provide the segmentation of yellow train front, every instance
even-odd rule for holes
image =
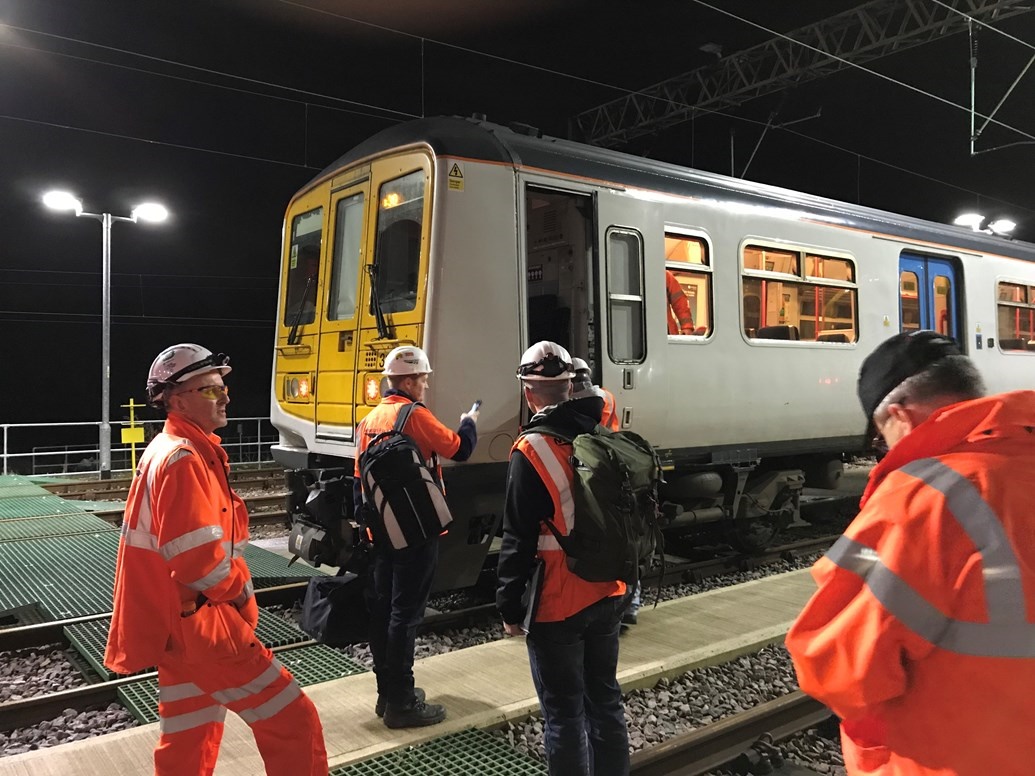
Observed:
[[[425,348],[434,367],[426,403],[445,424],[455,425],[474,399],[483,399],[477,448],[469,463],[446,467],[447,494],[456,522],[444,544],[436,589],[464,587],[476,581],[500,520],[507,458],[525,412],[514,370],[522,350],[539,339],[555,340],[591,364],[595,382],[614,392],[621,423],[652,441],[666,466],[664,509],[670,533],[716,532],[747,551],[764,547],[797,515],[804,482],[825,488],[835,484],[844,456],[864,449],[863,422],[854,390],[860,363],[879,343],[896,332],[929,327],[954,337],[982,370],[992,391],[1030,386],[1035,356],[1035,249],[1031,245],[547,137],[524,125],[499,126],[478,119],[434,118],[400,124],[380,132],[328,167],[290,201],[285,220],[271,415],[281,437],[273,453],[292,473],[293,550],[309,562],[341,565],[352,548],[351,491],[356,425],[380,399],[383,356],[401,343]],[[668,301],[683,294],[690,320],[676,321]]]

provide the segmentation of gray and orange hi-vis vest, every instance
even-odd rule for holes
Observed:
[[[172,412],[162,432],[146,448],[128,496],[117,559],[112,620],[103,663],[118,673],[131,673],[157,665],[164,654],[182,652],[180,616],[192,612],[205,601],[236,606],[247,623],[254,627],[258,619],[250,573],[242,554],[248,542],[248,512],[243,500],[230,488],[227,477],[229,462],[217,436],[204,434],[196,425]],[[202,620],[212,618],[212,643],[220,641],[218,606],[191,622],[196,631]]]
[[[625,595],[626,584],[618,580],[611,582],[589,582],[576,575],[568,569],[565,554],[556,537],[544,523],[540,523],[537,550],[537,554],[545,563],[541,592],[535,622],[552,622],[564,620],[605,597]],[[552,436],[536,433],[533,428],[518,438],[511,451],[519,450],[532,466],[548,491],[553,505],[552,523],[563,537],[569,534],[576,520],[572,491],[573,473],[571,463],[572,446]]]
[[[820,700],[842,718],[842,737],[847,773],[916,776],[1022,776],[1031,773],[1035,746],[1035,515],[1031,502],[1035,468],[1035,391],[1022,391],[957,403],[941,409],[899,442],[872,472],[859,515],[812,570],[819,587],[786,637],[802,690]]]

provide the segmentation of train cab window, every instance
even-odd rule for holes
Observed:
[[[631,231],[612,229],[607,234],[608,348],[613,363],[642,363],[646,354],[644,318],[642,238],[639,234]]]
[[[1035,353],[1035,287],[1017,283],[999,282],[997,292],[997,329],[999,346],[1002,351]]]
[[[425,175],[422,169],[381,185],[380,189],[375,256],[378,300],[382,313],[401,312],[415,309],[416,305],[423,225]],[[375,313],[371,299],[371,314]]]
[[[319,279],[323,210],[318,208],[294,217],[292,223],[287,265],[286,294],[283,325],[290,326],[310,324],[315,321]]]
[[[915,272],[905,270],[900,272],[900,313],[901,327],[903,331],[919,330],[921,316],[918,290],[919,286],[919,279]]]
[[[334,250],[332,262],[328,318],[332,320],[350,320],[355,316],[360,252],[361,251],[364,204],[364,194],[360,193],[342,199],[337,203]]]
[[[743,248],[743,315],[745,335],[752,339],[798,340],[832,344],[854,343],[857,339],[857,288],[854,262],[847,258],[809,251],[750,244]]]
[[[703,238],[666,231],[665,238],[665,256],[667,309],[666,316],[669,336],[698,335],[708,335],[712,330],[711,289],[711,269],[708,245]]]

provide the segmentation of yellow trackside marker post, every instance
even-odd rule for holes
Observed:
[[[142,444],[145,440],[144,427],[135,423],[135,409],[145,407],[145,404],[136,403],[132,397],[129,404],[120,406],[130,409],[129,418],[129,427],[121,429],[121,440],[123,444],[130,444],[131,448],[131,468],[134,478],[136,473],[136,444]]]

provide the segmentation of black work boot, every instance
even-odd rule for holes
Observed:
[[[379,693],[375,708],[375,714],[379,717],[383,717],[385,713],[387,703],[384,697]],[[422,688],[417,687],[413,689],[416,702],[422,702],[425,700],[426,694]]]
[[[385,725],[391,729],[428,726],[442,722],[447,715],[444,706],[437,704],[429,704],[415,698],[412,702],[405,704],[387,703],[383,720]]]

